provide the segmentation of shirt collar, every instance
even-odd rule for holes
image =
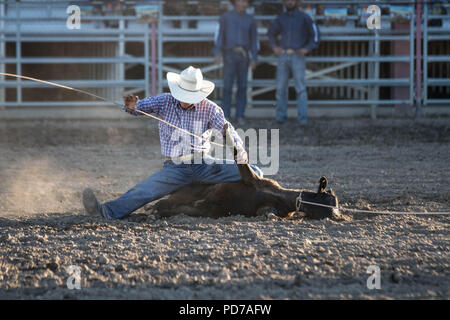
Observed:
[[[290,16],[292,16],[296,14],[298,10],[299,13],[299,9],[297,9],[299,8],[295,9],[291,11],[289,11],[286,9],[285,13]]]
[[[182,108],[182,107],[179,101],[177,101],[177,107],[181,110],[183,111],[194,110],[196,109],[196,105],[198,104],[193,104],[192,106],[187,109]]]
[[[245,15],[246,13],[246,11],[245,11],[241,13],[237,12],[237,11],[234,7],[233,11],[236,15],[241,16]]]

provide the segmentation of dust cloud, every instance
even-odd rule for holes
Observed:
[[[71,170],[57,163],[56,159],[46,156],[40,156],[35,158],[29,157],[12,162],[9,168],[3,170],[3,174],[0,174],[0,178],[7,177],[0,182],[0,190],[3,191],[0,200],[0,216],[17,215],[30,215],[40,213],[66,212],[80,207],[79,189],[75,193],[69,186],[72,174]]]

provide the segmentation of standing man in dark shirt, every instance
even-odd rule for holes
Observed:
[[[293,0],[284,0],[286,11],[277,16],[268,31],[269,43],[278,59],[276,82],[277,82],[276,98],[277,102],[276,113],[276,118],[279,123],[285,123],[287,116],[288,90],[289,72],[292,71],[297,96],[298,122],[302,125],[307,125],[307,95],[305,81],[305,55],[317,46],[319,39],[317,28],[313,21],[308,14],[297,9],[301,1]],[[277,37],[280,36],[279,42]]]
[[[247,81],[249,64],[254,68],[256,64],[259,47],[256,23],[251,15],[247,14],[245,11],[249,6],[249,0],[236,0],[232,1],[234,6],[234,10],[224,13],[220,18],[220,22],[218,31],[215,38],[215,45],[213,53],[215,57],[216,63],[220,63],[220,55],[223,51],[223,63],[224,61],[223,76],[222,107],[226,118],[231,118],[232,90],[235,78],[237,78],[236,117],[238,124],[244,124],[244,119],[245,109],[247,102]]]

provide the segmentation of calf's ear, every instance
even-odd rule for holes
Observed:
[[[319,185],[317,193],[324,193],[326,188],[328,184],[327,178],[324,176],[322,176],[319,181]]]

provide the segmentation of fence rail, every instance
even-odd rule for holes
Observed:
[[[80,88],[92,88],[103,94],[112,101],[124,94],[139,91],[144,91],[146,96],[150,96],[150,50],[149,41],[151,30],[147,24],[142,24],[132,30],[125,27],[125,23],[137,20],[135,16],[85,16],[82,23],[85,30],[69,30],[66,26],[67,17],[66,8],[70,3],[62,1],[32,1],[10,2],[0,1],[0,72],[5,72],[7,65],[15,65],[15,74],[23,75],[23,66],[30,65],[43,65],[47,66],[66,65],[90,65],[95,70],[87,72],[84,76],[90,78],[83,80],[47,80],[66,86]],[[22,45],[26,43],[35,43],[44,44],[48,43],[69,44],[75,42],[94,44],[104,44],[109,43],[114,46],[114,56],[109,57],[104,55],[96,56],[60,56],[32,57],[23,55]],[[79,106],[106,105],[109,103],[94,101],[23,101],[23,89],[34,88],[48,88],[48,86],[35,82],[19,79],[0,81],[0,107],[41,106]],[[26,12],[31,8],[39,9],[35,5],[52,5],[51,12],[58,12],[58,17],[53,15],[30,17],[29,14],[23,18],[21,12]],[[131,65],[144,65],[143,79],[125,79],[124,75],[126,68]],[[125,44],[131,42],[141,43],[143,48],[142,52],[143,56],[132,56],[125,54]],[[96,28],[93,23],[101,21],[117,21],[118,29]],[[16,88],[16,101],[7,101],[5,92],[6,88]],[[6,43],[15,45],[15,57],[6,56]],[[5,9],[7,3],[13,11],[11,15],[7,15]],[[44,26],[41,30],[31,27],[36,24]],[[115,70],[108,70],[105,65],[113,65]],[[53,28],[45,27],[46,23],[54,23]],[[88,53],[90,49],[86,49]]]
[[[437,19],[448,18],[448,16],[438,15],[429,15],[428,5],[424,7],[424,40],[423,45],[424,49],[423,64],[424,71],[423,74],[423,105],[425,106],[433,104],[450,104],[450,99],[430,99],[428,96],[428,87],[437,86],[445,86],[450,87],[450,77],[443,79],[429,77],[428,70],[430,63],[443,62],[450,62],[450,55],[428,55],[429,43],[431,41],[439,41],[446,40],[450,41],[450,31],[436,28],[429,28],[427,22],[431,19]],[[439,34],[441,33],[446,33],[443,35]]]

